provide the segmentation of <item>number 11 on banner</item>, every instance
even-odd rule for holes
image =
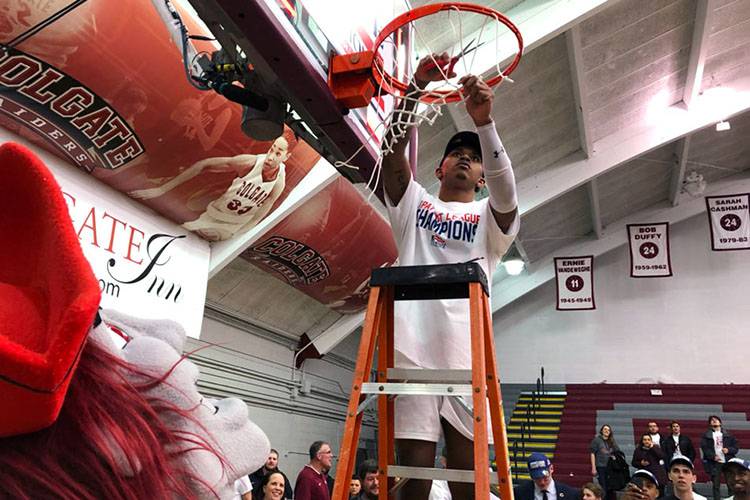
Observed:
[[[557,310],[587,310],[596,309],[593,288],[593,256],[580,256],[578,257],[556,257],[554,260],[557,290]]]

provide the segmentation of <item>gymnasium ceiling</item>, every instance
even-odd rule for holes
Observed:
[[[634,0],[575,2],[527,0],[522,2],[474,0],[506,12],[524,34],[527,50],[513,77],[516,83],[497,86],[494,118],[513,163],[518,183],[522,225],[516,248],[528,265],[522,276],[510,277],[499,269],[493,285],[493,307],[497,310],[554,277],[551,257],[566,254],[601,254],[625,243],[625,223],[662,221],[679,222],[706,210],[701,196],[694,198],[682,190],[685,176],[695,170],[709,183],[705,194],[748,191],[750,162],[750,0]],[[311,338],[323,332],[339,336],[357,329],[358,318],[346,318],[238,258],[219,270],[209,282],[207,313],[250,323],[289,337],[291,342],[305,332]],[[433,170],[448,138],[459,129],[470,128],[470,120],[461,107],[451,105],[432,127],[420,127],[418,180],[435,192]],[[730,131],[716,132],[715,122],[727,118],[732,126]]]

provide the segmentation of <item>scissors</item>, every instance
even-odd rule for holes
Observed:
[[[472,47],[472,45],[476,42],[476,38],[470,41],[459,53],[451,58],[449,62],[445,66],[441,66],[441,69],[448,75],[452,74],[455,66],[459,59],[469,53],[477,49],[482,46],[486,42],[482,42]],[[427,71],[431,70],[437,67],[437,63],[433,60],[427,63],[424,69]]]

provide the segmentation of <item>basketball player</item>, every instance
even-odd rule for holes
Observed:
[[[498,136],[492,117],[493,90],[478,77],[469,75],[460,79],[467,112],[477,128],[477,132],[461,131],[449,140],[442,160],[435,170],[440,186],[438,196],[431,195],[413,179],[405,153],[408,141],[402,139],[383,160],[383,178],[389,215],[399,254],[400,265],[446,264],[477,260],[491,284],[493,271],[512,242],[519,228],[515,180],[510,161]],[[395,365],[404,368],[449,369],[471,369],[468,304],[466,300],[398,301],[396,305]],[[442,431],[446,444],[448,469],[473,469],[473,417],[453,398],[426,396],[411,397],[401,396],[395,402],[395,434],[401,465],[421,467],[433,467],[436,444]],[[428,57],[420,61],[414,75],[415,92],[423,89],[428,82],[445,79],[438,68],[427,64],[432,59]],[[410,480],[402,489],[404,499],[428,499],[431,482]],[[473,484],[450,483],[452,498],[473,499]],[[487,185],[489,198],[475,202],[475,193]],[[436,57],[440,66],[446,66],[451,58],[445,53]],[[401,102],[399,110],[413,111],[413,104]]]
[[[161,196],[204,171],[225,171],[229,168],[236,171],[237,176],[224,194],[210,203],[198,219],[184,223],[183,227],[198,234],[209,241],[222,241],[249,230],[263,219],[285,188],[285,166],[283,162],[290,157],[288,140],[281,135],[274,141],[267,154],[256,155],[248,154],[225,158],[217,157],[199,161],[160,187],[130,192],[131,197],[142,199],[149,199]]]

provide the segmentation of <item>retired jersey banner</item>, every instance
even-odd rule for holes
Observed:
[[[669,239],[669,223],[654,223],[650,224],[627,224],[631,262],[631,277],[667,277],[672,276]]]
[[[705,196],[711,231],[712,251],[743,250],[750,249],[750,211],[749,194],[736,194],[721,196]]]
[[[581,256],[577,257],[554,257],[557,293],[557,310],[588,310],[595,309],[593,282],[593,256]]]

